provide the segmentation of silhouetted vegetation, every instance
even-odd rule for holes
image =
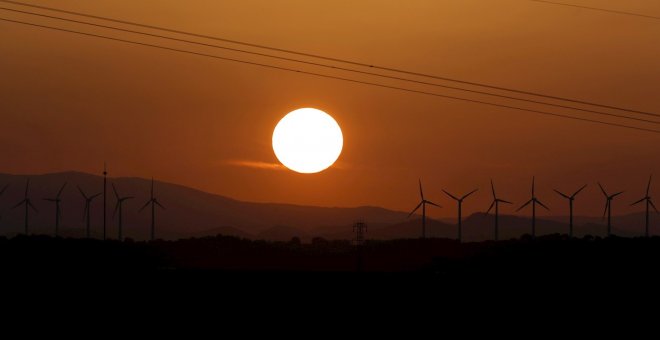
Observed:
[[[299,239],[282,242],[255,241],[219,235],[215,237],[192,238],[173,241],[136,242],[129,239],[123,242],[86,239],[68,239],[45,236],[19,236],[9,239],[0,237],[0,268],[5,271],[34,272],[69,272],[73,273],[106,272],[115,273],[196,272],[226,274],[266,272],[289,273],[351,273],[357,271],[357,248],[348,241],[336,241],[314,238],[311,243],[301,243]],[[392,273],[415,274],[441,279],[525,277],[530,275],[557,278],[625,276],[640,277],[654,275],[654,266],[660,259],[660,237],[646,238],[595,238],[569,239],[564,235],[550,235],[531,240],[531,237],[497,242],[460,243],[447,239],[404,239],[388,241],[366,241],[362,249],[362,269],[368,273]]]

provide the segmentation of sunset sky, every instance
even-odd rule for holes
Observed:
[[[464,214],[486,210],[490,204],[489,179],[493,177],[501,197],[516,202],[515,209],[528,200],[531,177],[536,175],[538,196],[556,214],[567,215],[567,204],[551,188],[572,192],[587,182],[589,186],[575,207],[578,215],[600,215],[605,204],[595,182],[599,179],[609,191],[627,190],[614,205],[614,214],[643,210],[628,204],[642,197],[650,173],[657,173],[653,193],[660,195],[660,135],[409,93],[131,45],[0,21],[0,173],[33,174],[72,170],[99,173],[107,160],[111,176],[151,177],[242,200],[328,206],[373,205],[410,212],[418,202],[417,179],[422,178],[427,198],[445,207],[428,209],[431,217],[455,216],[455,205],[440,189],[461,195],[479,187],[480,191],[464,203]],[[517,0],[351,1],[165,1],[145,0],[49,1],[25,0],[30,3],[361,62],[652,112],[660,114],[660,20]],[[343,129],[344,149],[335,166],[317,174],[299,174],[280,167],[271,147],[272,129],[287,112],[304,107],[318,108],[332,115]],[[1,11],[1,18],[34,22],[224,56],[401,86],[401,83],[110,31]],[[660,16],[660,2],[652,0],[599,1],[570,0],[571,3]],[[410,88],[531,107],[525,104],[440,89],[402,84]],[[571,112],[575,116],[602,119],[583,112]],[[1,2],[0,7],[21,8]]]

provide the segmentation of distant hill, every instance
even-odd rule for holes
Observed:
[[[418,238],[421,234],[421,221],[419,216],[408,219],[407,213],[369,206],[348,208],[306,206],[286,204],[244,202],[175,184],[155,181],[155,194],[166,209],[157,211],[157,237],[167,239],[198,237],[220,234],[252,239],[289,240],[296,235],[305,241],[317,236],[332,239],[350,239],[354,237],[351,226],[358,219],[366,220],[369,226],[367,237],[373,239]],[[31,178],[30,197],[40,213],[30,212],[30,233],[50,234],[54,232],[54,205],[42,199],[54,196],[64,182],[69,182],[62,195],[63,218],[60,233],[65,236],[78,237],[84,236],[83,208],[85,202],[75,186],[79,186],[90,195],[102,192],[102,177],[78,172],[64,172],[32,176],[0,174],[0,188],[7,184],[11,185],[0,199],[0,235],[13,235],[23,231],[24,210],[10,208],[23,199],[26,179]],[[138,178],[109,178],[108,191],[108,237],[115,238],[117,234],[117,221],[111,217],[116,201],[110,185],[114,183],[122,196],[136,196],[124,205],[124,236],[139,240],[146,239],[149,234],[150,214],[148,209],[138,212],[148,199],[151,180]],[[463,234],[466,241],[479,241],[493,238],[493,216],[482,213],[476,213],[465,217]],[[507,215],[501,215],[500,220],[500,235],[502,239],[515,238],[531,232],[530,218]],[[644,213],[613,217],[614,233],[623,236],[643,235]],[[427,219],[427,237],[455,238],[457,233],[454,219]],[[602,236],[606,230],[604,221],[597,217],[576,217],[575,233],[579,236],[587,234]],[[567,233],[566,217],[545,217],[537,218],[537,235]],[[92,237],[102,237],[102,197],[98,197],[92,204]],[[660,216],[653,213],[651,219],[651,233],[660,234]]]
[[[613,233],[622,236],[638,236],[644,234],[645,224],[645,212],[638,212],[625,215],[612,216]],[[606,219],[600,217],[574,216],[574,224],[582,227],[575,230],[580,233],[589,233],[606,234]],[[660,234],[660,215],[652,211],[649,216],[650,220],[650,232],[656,234]],[[547,216],[546,219],[567,223],[569,216]]]
[[[474,213],[463,220],[463,239],[466,243],[494,239],[494,216],[483,213]],[[369,229],[368,237],[371,239],[420,238],[422,229],[420,217],[391,225]],[[530,218],[507,215],[500,215],[500,239],[518,238],[525,234],[531,234],[531,222]],[[449,238],[453,239],[457,238],[458,231],[456,223],[447,223],[448,219],[439,220],[427,219],[427,237]],[[560,233],[567,233],[568,227],[560,222],[537,218],[537,235],[542,235]],[[328,236],[332,238],[348,238],[353,234],[348,231],[343,233]]]
[[[463,220],[463,240],[467,242],[475,242],[494,239],[494,215],[482,213],[474,213]],[[421,218],[416,218],[385,226],[378,226],[369,229],[368,238],[381,240],[401,238],[417,238],[421,236]],[[526,234],[531,234],[531,218],[509,215],[499,215],[500,240],[518,238]],[[627,237],[642,236],[644,232],[644,213],[638,213],[613,217],[613,234]],[[568,218],[544,216],[536,219],[536,230],[537,236],[556,234],[568,234]],[[587,223],[583,224],[574,223],[574,236],[581,237],[586,235],[599,236],[606,236],[606,223],[600,218],[581,218]],[[440,220],[427,219],[427,237],[457,238],[457,224],[444,222],[448,219]],[[353,235],[350,229],[346,228],[343,232],[332,234],[325,233],[324,236],[333,239],[351,239]],[[651,224],[650,231],[656,234],[660,233],[660,216],[656,216],[651,222],[655,221],[656,225]]]
[[[421,237],[422,233],[422,227],[421,218],[419,217],[405,220],[401,222],[388,225],[368,225],[367,238],[379,240],[402,239],[412,239]],[[427,218],[426,225],[426,236],[437,238],[455,238],[456,232],[456,227],[433,219]],[[355,237],[351,228],[347,228],[337,233],[329,233],[321,234],[321,236],[331,239],[352,239]]]
[[[466,241],[481,241],[494,238],[494,216],[483,213],[474,213],[463,221],[463,233]],[[612,232],[617,235],[627,237],[640,236],[644,235],[644,213],[634,213],[628,215],[616,216],[612,217]],[[509,215],[500,215],[499,219],[500,229],[500,239],[516,238],[526,234],[531,234],[531,218]],[[574,236],[581,237],[586,235],[601,236],[606,236],[607,232],[606,221],[601,218],[587,217],[574,217]],[[544,216],[536,219],[536,230],[537,236],[553,234],[569,234],[568,217],[561,217]],[[660,233],[660,226],[652,223],[660,223],[660,217],[651,218],[650,232]]]
[[[309,242],[312,238],[308,233],[299,229],[293,227],[287,226],[275,226],[259,232],[255,238],[260,239],[275,241],[288,241],[295,237],[300,238],[304,242]]]
[[[155,181],[155,194],[166,209],[157,211],[157,237],[169,239],[184,237],[210,235],[214,232],[224,232],[241,237],[256,237],[260,235],[274,235],[271,229],[276,226],[287,226],[307,233],[316,229],[350,228],[354,221],[361,218],[375,224],[392,224],[405,220],[407,213],[376,207],[363,207],[347,208],[304,206],[288,204],[244,202],[174,184]],[[40,213],[30,215],[30,232],[51,234],[54,230],[54,205],[42,199],[54,196],[64,182],[69,182],[62,195],[62,233],[72,235],[84,234],[83,212],[84,201],[76,186],[80,187],[90,195],[102,192],[102,177],[78,172],[65,172],[31,176],[0,174],[0,187],[9,184],[9,188],[0,199],[0,234],[9,235],[22,232],[24,210],[10,208],[23,198],[26,179],[30,178],[30,197]],[[108,225],[108,235],[115,238],[117,234],[116,219],[111,219],[116,200],[109,183],[114,183],[121,195],[136,196],[134,200],[129,200],[124,207],[124,236],[143,240],[149,236],[150,214],[148,210],[137,212],[148,200],[151,180],[138,178],[109,178],[107,203]],[[102,196],[92,202],[92,235],[102,235]]]
[[[203,230],[192,234],[184,232],[176,238],[199,237],[203,237],[217,235],[231,236],[240,238],[251,239],[256,239],[255,235],[245,232],[239,229],[232,227],[224,226],[211,229]]]

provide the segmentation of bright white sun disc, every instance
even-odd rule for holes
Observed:
[[[332,117],[323,111],[311,108],[302,108],[289,113],[279,121],[273,132],[272,143],[274,152],[279,161],[288,168],[299,173],[316,173],[324,170],[329,167],[338,159],[343,147],[343,137],[340,127]]]

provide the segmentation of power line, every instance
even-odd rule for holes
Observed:
[[[93,15],[84,13],[25,3],[9,0],[0,0],[0,2],[52,11],[62,13],[90,18],[156,30],[207,39],[274,51],[291,54],[314,58],[357,66],[427,78],[452,82],[504,91],[556,100],[569,102],[616,110],[657,117],[660,117],[660,114],[602,104],[581,100],[549,95],[528,91],[520,90],[497,86],[445,77],[393,68],[337,58],[302,52],[240,41],[219,37],[189,32],[133,22],[129,21]]]
[[[660,125],[660,121],[651,120],[611,113],[552,103],[529,99],[498,94],[475,90],[427,82],[406,78],[391,76],[382,74],[342,67],[290,58],[244,50],[189,40],[149,33],[131,30],[110,26],[48,15],[26,11],[0,7],[0,10],[8,11],[64,21],[69,22],[125,32],[192,44],[259,56],[304,64],[360,74],[380,77],[383,78],[408,82],[417,84],[433,86],[448,89],[508,99],[537,104],[597,114],[607,116],[633,120],[648,123]]]
[[[578,8],[611,13],[640,17],[651,19],[660,20],[660,17],[656,16],[649,15],[622,11],[607,9],[580,5],[565,3],[551,1],[541,0],[527,0],[530,1],[540,3],[562,6]]]
[[[149,47],[211,58],[228,61],[297,73],[361,84],[426,95],[492,106],[558,117],[575,120],[643,131],[660,134],[660,130],[651,129],[585,118],[550,112],[512,106],[465,98],[406,88],[352,79],[306,71],[266,64],[231,58],[224,57],[203,53],[174,48],[158,45],[117,38],[61,28],[20,21],[3,18],[0,18],[3,21],[21,24],[25,25],[81,35]]]

